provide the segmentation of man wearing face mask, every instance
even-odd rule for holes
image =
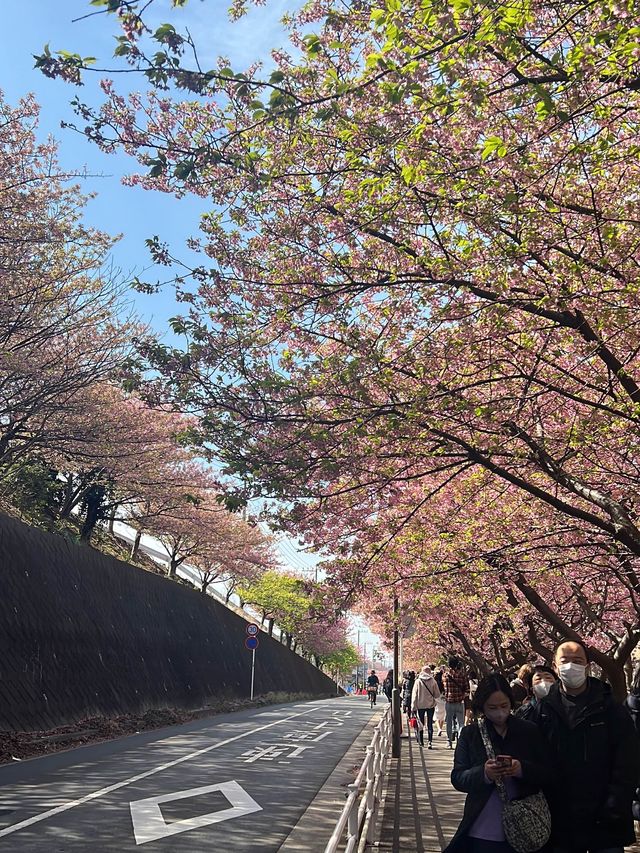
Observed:
[[[554,790],[548,792],[552,814],[552,853],[623,853],[624,846],[635,841],[631,805],[640,767],[638,744],[631,720],[623,707],[613,699],[609,685],[589,676],[589,659],[586,647],[580,641],[563,641],[555,651],[554,666],[560,680],[551,686],[547,696],[538,703],[530,719],[538,724],[555,757],[556,769]]]

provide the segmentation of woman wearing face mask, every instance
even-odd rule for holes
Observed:
[[[515,711],[515,715],[522,719],[531,719],[539,702],[547,696],[552,686],[557,680],[557,675],[551,667],[544,665],[535,665],[528,679],[525,683],[528,690],[528,697],[524,703]]]
[[[467,793],[462,821],[453,839],[444,853],[513,853],[513,848],[506,842],[502,824],[503,802],[495,782],[503,781],[508,799],[521,798],[537,792],[552,778],[548,748],[536,725],[513,716],[514,699],[508,682],[501,674],[493,674],[480,681],[473,700],[473,709],[476,721],[462,730],[456,750],[451,778],[454,788]],[[484,724],[496,758],[488,758],[480,727]]]

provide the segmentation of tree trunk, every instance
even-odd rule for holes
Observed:
[[[85,519],[80,534],[80,540],[89,543],[94,529],[98,521],[102,516],[103,504],[105,493],[104,487],[100,485],[95,485],[88,489],[84,497],[84,503],[86,506],[86,512]]]
[[[77,504],[80,490],[75,491],[73,485],[74,481],[73,478],[70,474],[66,480],[64,486],[64,497],[58,515],[59,519],[62,520],[68,518],[72,510]]]
[[[273,635],[274,621],[273,617],[268,620],[268,634],[271,638]]]
[[[109,517],[108,530],[113,537],[114,533],[114,523],[116,519],[116,515],[118,504],[115,504],[112,508]]]
[[[136,558],[139,550],[141,539],[142,531],[137,529],[134,540],[132,544],[130,553],[129,558],[132,560]]]
[[[492,668],[481,653],[473,647],[459,627],[452,623],[453,630],[453,634],[460,642],[469,659],[471,660],[479,674],[486,675],[490,673]]]

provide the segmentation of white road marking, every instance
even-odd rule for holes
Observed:
[[[187,831],[207,826],[262,810],[261,806],[234,780],[216,784],[131,802],[130,807],[136,846]],[[191,818],[166,823],[160,809],[160,804],[214,792],[219,790],[230,803],[231,807]]]
[[[296,731],[283,734],[283,740],[298,740],[318,742],[334,732],[328,731],[315,736],[315,732]]]
[[[273,722],[254,728],[249,731],[227,739],[151,769],[119,782],[93,792],[78,799],[65,803],[0,830],[0,838],[11,834],[85,803],[99,798],[124,787],[189,760],[278,724],[286,722],[303,715],[314,709],[308,709],[302,712],[297,713]]]
[[[241,754],[241,757],[245,758],[244,763],[253,763],[259,760],[273,761],[276,758],[285,757],[289,758],[298,757],[306,749],[312,749],[312,747],[300,746],[293,744],[272,744],[261,747],[257,746],[248,751]],[[287,756],[287,750],[291,751]]]

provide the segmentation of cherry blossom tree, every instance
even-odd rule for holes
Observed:
[[[261,576],[268,571],[272,570],[276,562],[269,538],[262,533],[258,526],[225,510],[217,526],[209,530],[200,550],[191,563],[199,574],[202,593],[206,592],[210,584],[216,580],[223,581],[229,587],[234,588],[239,585],[260,583]]]
[[[132,337],[142,330],[127,315],[123,302],[126,286],[104,263],[113,239],[82,224],[81,217],[86,200],[69,180],[75,176],[63,173],[56,163],[56,146],[52,141],[40,145],[35,137],[39,110],[32,98],[25,98],[13,109],[0,98],[0,213],[2,236],[0,251],[0,465],[5,467],[23,458],[25,454],[59,449],[74,436],[70,421],[82,413],[87,389],[119,371],[132,349]]]
[[[546,648],[558,633],[598,626],[594,647],[608,657],[610,679],[636,640],[640,526],[637,515],[639,382],[638,374],[638,108],[640,71],[631,4],[605,0],[599,4],[425,0],[348,8],[316,1],[288,20],[296,55],[278,51],[268,76],[257,66],[237,73],[222,60],[204,72],[193,37],[169,24],[152,31],[145,26],[143,3],[112,2],[123,29],[116,53],[157,87],[145,96],[123,97],[108,79],[102,108],[78,107],[88,134],[107,151],[123,146],[143,167],[129,182],[178,195],[193,191],[215,204],[190,248],[202,251],[202,264],[187,266],[177,285],[189,308],[180,326],[185,348],[147,347],[144,354],[163,375],[165,395],[201,419],[200,440],[222,454],[229,472],[242,478],[244,496],[274,494],[287,500],[289,526],[337,557],[334,577],[347,598],[378,595],[380,583],[400,586],[439,642],[479,642],[478,655],[505,665],[530,644]],[[423,575],[433,559],[444,560],[440,583],[453,592],[461,625],[442,625],[436,614],[438,593]],[[476,513],[448,533],[457,482],[480,475]],[[401,569],[409,535],[425,520],[434,532],[417,564],[421,577],[406,577]],[[40,57],[45,73],[80,76],[88,65],[79,55]],[[174,255],[160,240],[149,240],[154,260],[171,264]],[[487,498],[497,509],[482,522]],[[539,554],[544,571],[530,568]]]

